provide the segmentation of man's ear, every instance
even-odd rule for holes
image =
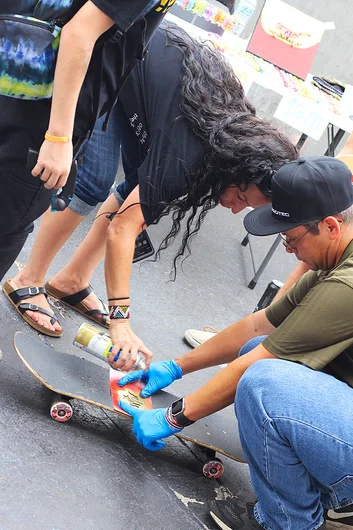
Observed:
[[[229,12],[231,15],[233,14],[236,1],[237,0],[218,0],[218,2],[222,4],[228,8]]]
[[[337,218],[333,216],[329,216],[322,220],[325,226],[329,231],[330,235],[332,239],[336,239],[339,235],[341,231],[342,220]]]

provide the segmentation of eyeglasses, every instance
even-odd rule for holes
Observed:
[[[282,233],[280,233],[281,239],[282,237],[282,242],[288,252],[293,252],[293,248],[298,248],[298,245],[301,240],[306,236],[311,229],[311,227],[309,227],[299,238],[289,237],[285,235]]]

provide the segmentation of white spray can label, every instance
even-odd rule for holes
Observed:
[[[73,342],[75,346],[93,355],[98,358],[107,362],[113,346],[110,338],[108,334],[100,331],[92,325],[85,323],[81,325]],[[135,370],[145,369],[145,361],[143,355],[138,352],[138,357],[132,369]],[[120,351],[115,359],[117,361]]]

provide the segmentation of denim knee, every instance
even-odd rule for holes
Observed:
[[[235,400],[236,412],[239,424],[239,432],[244,452],[253,465],[252,473],[256,476],[256,466],[264,463],[263,472],[270,470],[274,477],[274,469],[281,467],[286,471],[286,462],[301,462],[304,471],[310,475],[310,480],[315,490],[326,496],[322,499],[327,506],[343,506],[352,502],[353,488],[353,447],[351,425],[353,407],[351,398],[352,390],[349,386],[330,375],[298,363],[277,359],[264,359],[256,362],[247,369],[238,384]],[[287,466],[288,475],[295,474],[295,466]],[[329,454],[326,466],[321,464]],[[277,474],[278,483],[281,484],[281,475]],[[282,462],[279,457],[279,451],[284,455]],[[273,485],[273,478],[269,481]]]
[[[265,359],[254,362],[244,373],[239,382],[236,393],[234,405],[238,421],[241,421],[242,417],[246,419],[250,411],[259,406],[263,408],[262,400],[265,395],[267,400],[277,399],[280,395],[284,396],[288,388],[288,378],[293,370],[294,363],[288,361],[276,359]]]
[[[256,393],[269,392],[273,387],[276,394],[279,389],[279,386],[288,387],[288,380],[285,374],[290,375],[293,371],[294,362],[277,359],[263,359],[257,361],[248,368],[241,378],[237,390],[237,395],[240,397],[245,392],[247,398],[251,397],[250,394]]]
[[[261,336],[255,337],[251,339],[244,344],[239,351],[238,357],[248,353],[252,350],[256,348],[259,344],[263,342],[263,341],[267,336],[268,335],[263,335]]]
[[[106,200],[110,193],[116,177],[118,169],[120,156],[121,130],[119,114],[115,107],[109,120],[106,132],[101,129],[105,120],[105,116],[103,116],[96,122],[92,136],[85,148],[82,164],[78,171],[75,190],[75,195],[70,206],[72,210],[81,215],[85,215],[98,204]]]

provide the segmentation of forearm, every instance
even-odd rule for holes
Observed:
[[[137,358],[138,351],[144,354],[146,369],[151,365],[152,353],[131,329],[130,322],[125,312],[129,309],[122,306],[130,306],[129,289],[129,284],[136,238],[142,228],[135,217],[130,215],[133,208],[138,209],[137,216],[141,209],[138,205],[133,207],[130,211],[129,220],[122,218],[115,219],[108,228],[106,244],[105,274],[109,306],[120,306],[120,308],[114,308],[114,313],[110,320],[109,331],[113,346],[110,359],[113,368],[122,370],[127,372],[131,370]],[[116,361],[115,356],[119,351],[119,357]]]
[[[175,360],[182,370],[184,375],[195,371],[209,367],[232,362],[236,359],[242,346],[249,340],[254,337],[270,333],[274,329],[265,316],[265,311],[263,310],[252,314],[233,324],[224,330],[218,333],[211,339],[182,356],[176,358]]]
[[[284,283],[283,285],[276,295],[273,301],[274,302],[282,296],[301,276],[307,272],[310,268],[307,264],[303,262],[299,262],[299,263],[291,273]]]
[[[261,344],[248,354],[241,356],[231,363],[205,385],[185,398],[185,416],[191,420],[196,421],[202,418],[220,410],[234,402],[236,390],[241,377],[250,365],[261,359],[277,359],[261,345]]]
[[[55,73],[50,123],[48,128],[51,134],[62,136],[72,135],[75,114],[78,98],[97,39],[113,25],[113,21],[92,3],[88,0],[68,23],[62,29]]]
[[[79,94],[91,57],[94,45],[93,41],[83,38],[79,31],[70,28],[69,24],[62,29],[57,65],[55,72],[53,94],[50,118],[48,129],[51,134],[59,136],[72,136],[76,108]]]
[[[136,186],[125,201],[109,225],[107,230],[106,245],[105,268],[105,275],[108,298],[117,298],[121,297],[125,298],[129,296],[129,284],[132,265],[135,247],[135,241],[137,236],[145,227],[145,222],[142,210],[140,205],[139,186]]]
[[[107,233],[105,263],[105,278],[108,298],[122,299],[129,297],[129,285],[136,238],[139,233],[135,226],[127,223],[122,223],[116,222],[114,226],[109,227]],[[118,302],[111,301],[111,305],[116,305]],[[129,302],[127,299],[124,303]]]

